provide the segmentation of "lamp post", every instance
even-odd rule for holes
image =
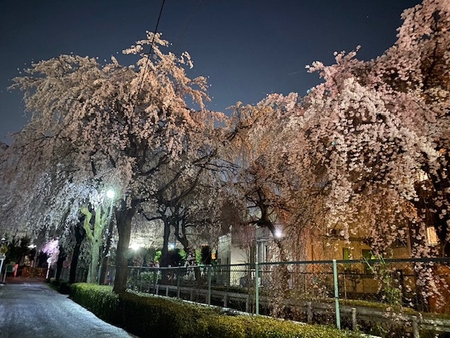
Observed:
[[[266,242],[275,238],[278,239],[282,238],[283,235],[281,229],[277,228],[274,233],[274,237],[266,237],[258,238],[257,233],[256,234],[255,239],[256,245],[255,256],[256,254],[255,261],[255,314],[259,316],[259,296],[260,276],[259,270],[260,256],[260,252],[259,248],[261,243],[266,243]],[[262,262],[266,261],[266,259],[265,254],[263,258],[262,256]]]
[[[258,315],[259,315],[259,256],[259,242],[260,241],[256,240],[256,245],[255,256],[256,254],[255,261],[255,314]]]
[[[259,263],[264,263],[265,259],[265,257],[261,257],[262,259],[261,261],[260,256],[260,252],[261,254],[260,248],[261,244],[266,243],[266,242],[271,239],[266,237],[262,238],[256,239],[255,262],[255,314],[259,316],[259,297],[260,275]]]
[[[255,314],[259,316],[259,298],[260,276],[260,271],[259,266],[260,262],[264,262],[266,257],[262,257],[262,261],[260,258],[260,252],[261,254],[260,248],[261,244],[266,242],[269,238],[263,234],[261,234],[265,237],[260,237],[258,233],[260,229],[256,229],[255,238],[255,242],[256,246],[255,251]]]

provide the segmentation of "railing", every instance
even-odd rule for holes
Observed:
[[[450,295],[450,258],[396,259],[358,261],[353,260],[293,262],[206,266],[189,266],[167,268],[145,267],[129,267],[128,288],[137,291],[179,298],[251,313],[284,316],[302,321],[313,322],[313,317],[322,317],[340,327],[343,320],[343,326],[357,328],[357,315],[359,322],[376,318],[381,321],[389,320],[392,314],[397,313],[397,318],[408,323],[412,330],[432,326],[434,330],[446,332],[450,329],[450,322],[444,320],[437,323],[408,312],[405,307],[424,313],[449,313]]]
[[[77,268],[75,278],[75,282],[86,282],[88,272],[88,268]],[[70,268],[62,268],[61,272],[60,279],[63,280],[69,281],[70,273]],[[50,271],[49,277],[51,278],[55,277],[56,270],[52,269]]]

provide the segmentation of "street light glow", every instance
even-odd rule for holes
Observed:
[[[282,230],[280,229],[276,229],[274,234],[277,239],[278,237],[278,239],[282,237],[283,235]]]
[[[131,249],[135,251],[138,251],[139,250],[141,246],[137,243],[132,243],[130,246]]]
[[[115,193],[114,190],[110,189],[108,189],[106,193],[106,195],[109,199],[113,199],[115,197]]]

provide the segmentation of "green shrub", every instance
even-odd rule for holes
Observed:
[[[68,282],[64,281],[56,281],[55,279],[51,279],[49,282],[50,287],[62,294],[70,294],[71,289],[71,285]]]
[[[71,285],[71,290],[70,295],[71,299],[92,312],[98,317],[112,324],[120,324],[118,314],[119,296],[112,292],[112,286],[100,286],[95,284],[77,283]]]
[[[246,338],[291,338],[360,337],[355,333],[340,331],[330,327],[300,324],[288,321],[283,321],[272,318],[246,315],[229,316],[221,313],[218,308],[196,305],[178,300],[156,297],[146,294],[125,293],[118,295],[114,294],[111,287],[80,283],[72,285],[71,298],[78,303],[91,311],[103,320],[122,327],[131,333],[141,337],[149,337],[156,338],[161,337],[218,338],[239,337]]]
[[[234,317],[220,316],[217,315],[212,317],[208,318],[208,330],[210,337],[263,338],[291,338],[295,337],[299,338],[352,337],[361,337],[357,334],[338,330],[330,327],[301,324],[288,321],[284,321],[271,318],[250,316],[238,316]]]
[[[283,338],[292,337],[305,338],[338,337],[359,337],[359,334],[340,331],[329,327],[299,324],[288,321],[283,321],[271,318],[242,315],[234,316],[228,316],[220,313],[219,309],[206,307],[171,299],[127,293],[120,295],[122,318],[126,330],[141,337],[186,337],[193,338],[197,337],[226,338],[230,337],[243,338]]]
[[[196,330],[196,319],[199,315],[199,311],[193,307],[178,301],[171,300],[155,297],[144,297],[134,294],[128,293],[120,294],[120,310],[123,326],[126,330],[139,336],[144,337],[151,332],[153,337],[193,337]]]

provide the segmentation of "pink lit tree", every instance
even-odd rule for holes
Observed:
[[[32,113],[30,121],[16,139],[14,147],[21,150],[21,164],[26,168],[34,167],[35,172],[47,172],[62,164],[63,176],[68,179],[60,187],[82,186],[89,182],[89,186],[96,189],[106,186],[113,186],[120,197],[115,204],[115,216],[119,237],[116,260],[117,269],[114,288],[116,292],[124,291],[127,275],[127,261],[124,254],[128,250],[132,222],[138,206],[148,200],[155,186],[153,178],[163,164],[176,163],[182,152],[188,157],[197,153],[198,145],[205,143],[205,135],[214,128],[215,115],[204,109],[203,100],[207,99],[205,79],[201,77],[194,79],[188,78],[183,67],[192,65],[189,55],[185,52],[180,58],[171,53],[165,54],[159,49],[169,44],[157,34],[148,33],[147,38],[123,52],[140,56],[136,66],[121,66],[114,57],[111,63],[102,66],[93,58],[65,55],[35,64],[25,72],[29,75],[15,79],[15,87],[25,91],[25,107]],[[65,203],[70,200],[75,206],[72,210],[74,215],[78,213],[80,207],[88,197],[88,190],[83,194],[73,194],[74,199],[64,198]],[[184,101],[189,96],[199,106],[198,110],[189,109]],[[145,48],[151,48],[150,55],[143,53]],[[56,208],[46,212],[51,213],[63,208]]]

